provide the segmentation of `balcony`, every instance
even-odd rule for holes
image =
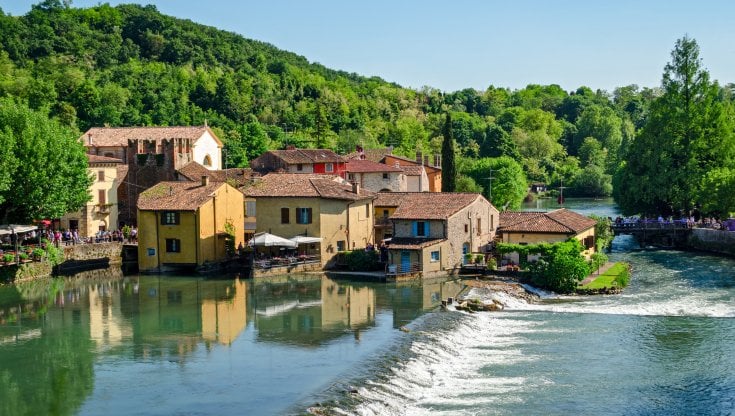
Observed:
[[[375,217],[375,219],[374,226],[379,227],[385,227],[390,226],[392,225],[392,221],[387,217]]]
[[[95,213],[100,214],[108,214],[111,212],[111,208],[114,204],[96,204],[94,209]]]

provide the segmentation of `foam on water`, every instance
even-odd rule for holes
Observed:
[[[522,377],[488,376],[480,370],[489,365],[511,365],[515,363],[537,361],[540,357],[524,354],[512,346],[519,341],[514,336],[517,330],[523,332],[534,326],[534,322],[504,318],[501,326],[497,317],[491,314],[464,315],[454,327],[443,330],[416,334],[416,340],[411,343],[408,356],[405,360],[397,360],[388,373],[368,382],[358,389],[359,404],[352,409],[332,409],[338,414],[374,415],[422,415],[429,411],[433,414],[475,414],[473,410],[499,401],[508,402],[510,396],[521,396],[525,392],[549,381],[541,379],[532,380]],[[503,348],[489,348],[503,345]]]

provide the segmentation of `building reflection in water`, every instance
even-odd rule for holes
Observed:
[[[301,279],[291,279],[279,282],[271,281],[255,282],[253,301],[255,312],[255,325],[258,331],[257,335],[259,340],[305,346],[317,346],[329,340],[343,336],[348,332],[353,332],[359,339],[359,330],[375,325],[375,290],[371,287],[358,285],[354,283],[342,284],[325,277],[308,277]]]

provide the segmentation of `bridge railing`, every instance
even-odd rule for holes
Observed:
[[[615,230],[661,230],[684,229],[690,229],[695,225],[685,220],[681,220],[665,221],[661,222],[656,220],[637,220],[639,221],[631,222],[613,223],[611,227]]]

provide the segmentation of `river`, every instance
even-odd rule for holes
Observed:
[[[317,277],[283,278],[276,282],[139,276],[110,279],[70,280],[0,289],[0,414],[151,414],[155,415],[184,414],[302,414],[309,410],[325,414],[402,415],[586,414],[665,415],[677,414],[720,415],[735,413],[735,261],[721,257],[671,251],[636,250],[637,245],[627,237],[617,237],[610,258],[633,264],[631,284],[621,296],[561,297],[547,295],[536,305],[509,298],[504,312],[470,314],[438,311],[438,301],[459,291],[462,285],[452,281],[415,282],[406,284],[370,284]],[[617,215],[611,201],[567,200],[566,206],[586,214]],[[527,208],[544,210],[543,201]]]

